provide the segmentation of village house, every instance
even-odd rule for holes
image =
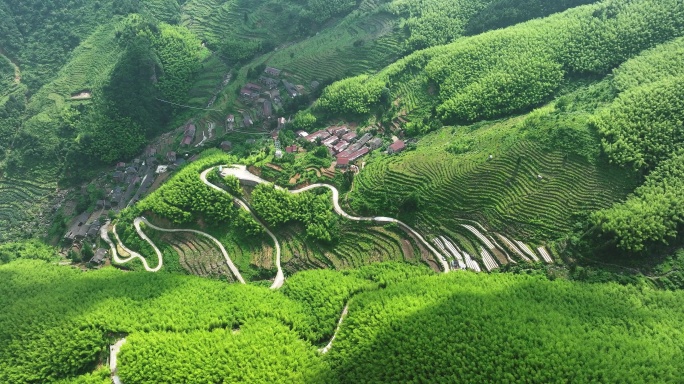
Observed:
[[[286,123],[286,119],[283,117],[281,117],[277,119],[277,129],[279,130],[283,129]]]
[[[259,85],[252,83],[246,83],[243,88],[245,88],[255,92],[260,92],[262,89],[263,88]]]
[[[343,135],[341,139],[345,141],[350,143],[354,141],[357,137],[357,134],[354,132],[350,132],[348,133]]]
[[[264,71],[267,74],[271,76],[278,77],[280,76],[281,72],[281,70],[271,67],[266,67]]]
[[[347,168],[349,165],[349,158],[343,157],[338,157],[337,160],[336,167],[341,168]]]
[[[305,138],[310,135],[309,134],[308,132],[301,130],[299,130],[295,132],[298,137],[303,138]]]
[[[349,143],[345,141],[339,141],[333,148],[334,153],[339,153],[345,150],[349,145]]]
[[[376,137],[368,142],[368,144],[371,150],[375,150],[381,147],[382,147],[383,141],[381,138]]]
[[[169,163],[172,163],[176,161],[177,153],[173,151],[168,151],[166,155],[166,158]]]
[[[295,97],[299,95],[299,94],[296,89],[296,88],[293,84],[286,81],[287,80],[282,80],[282,82],[286,89],[290,97],[294,98]]]
[[[399,140],[390,145],[388,149],[388,153],[391,154],[398,153],[402,151],[406,148],[404,141],[400,140]]]
[[[253,122],[249,113],[245,111],[246,112],[242,112],[243,116],[243,123],[245,127],[249,127],[254,124],[253,123]]]
[[[330,136],[330,137],[322,141],[322,144],[329,148],[332,148],[339,140],[339,138],[335,136]]]
[[[320,130],[318,131],[306,136],[305,139],[310,142],[316,142],[317,139],[325,140],[331,136],[326,130]]]
[[[297,153],[298,149],[299,148],[295,145],[290,146],[286,147],[286,153]]]
[[[192,123],[188,123],[190,124],[186,125],[184,133],[184,137],[181,143],[182,146],[187,146],[191,144],[194,139],[196,131],[196,126]]]
[[[259,94],[246,87],[242,87],[240,91],[240,96],[251,99],[255,99],[258,98]]]
[[[113,179],[116,183],[120,183],[121,182],[125,179],[125,175],[124,172],[120,171],[115,171],[113,174]]]
[[[83,212],[75,219],[72,225],[69,230],[65,236],[65,240],[71,241],[75,241],[83,239],[87,235],[88,226],[85,224],[88,219],[90,215],[88,212]]]
[[[267,119],[269,119],[273,116],[272,107],[272,103],[269,101],[264,101],[262,109],[263,117]]]
[[[269,77],[263,76],[262,75],[259,79],[260,82],[265,85],[271,90],[277,87],[279,82],[278,80]]]
[[[91,258],[90,263],[98,265],[101,265],[105,261],[107,254],[107,250],[103,248],[98,248],[95,252],[93,257]]]
[[[230,141],[223,141],[222,143],[221,141],[220,147],[223,151],[228,152],[232,150],[232,142]]]

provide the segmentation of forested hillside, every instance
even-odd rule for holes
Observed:
[[[545,18],[482,34],[413,53],[373,75],[345,79],[326,88],[312,110],[319,120],[325,116],[374,116],[384,123],[397,116],[407,116],[406,133],[416,138],[447,125],[428,140],[419,140],[418,151],[398,158],[377,159],[360,178],[359,189],[354,191],[356,208],[372,212],[392,211],[408,201],[419,201],[417,223],[430,227],[453,228],[454,217],[486,218],[489,225],[547,240],[564,237],[579,221],[587,225],[588,240],[606,252],[653,251],[656,243],[672,245],[681,229],[677,206],[677,176],[662,182],[664,175],[677,174],[671,164],[649,176],[659,162],[677,153],[681,139],[681,87],[677,76],[683,67],[677,38],[684,33],[682,1],[645,1],[610,1],[579,7]],[[610,206],[623,200],[645,176],[648,181],[623,205]],[[590,220],[584,218],[605,207]],[[444,158],[454,165],[442,166]]]
[[[549,281],[538,277],[504,274],[485,276],[462,271],[436,277],[422,268],[385,264],[347,272],[313,271],[293,276],[281,292],[261,287],[233,285],[198,278],[166,274],[125,273],[111,268],[86,273],[33,260],[19,260],[0,266],[0,341],[0,380],[19,384],[35,382],[102,382],[108,371],[96,368],[108,354],[108,346],[123,337],[127,339],[118,358],[118,375],[124,383],[231,382],[333,383],[426,381],[431,382],[480,381],[513,382],[522,380],[541,383],[571,380],[613,383],[636,382],[677,382],[682,367],[682,294],[641,287]],[[329,339],[345,303],[349,303],[347,316],[327,355],[316,350]]]

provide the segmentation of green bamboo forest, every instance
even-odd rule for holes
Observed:
[[[684,365],[684,0],[0,0],[0,384],[304,383],[680,383]]]

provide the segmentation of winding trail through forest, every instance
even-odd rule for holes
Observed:
[[[349,301],[348,301],[345,306],[338,321],[338,323],[334,333],[329,342],[326,346],[318,350],[320,353],[325,354],[331,349],[333,342],[335,339],[340,329],[344,319],[348,313],[349,305]]]
[[[13,66],[14,70],[14,80],[15,84],[19,84],[21,81],[21,72],[19,67],[18,64],[7,55],[6,56],[5,50],[4,52],[0,46],[0,55],[4,56],[10,63]]]

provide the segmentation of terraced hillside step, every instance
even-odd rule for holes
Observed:
[[[545,247],[541,246],[542,247],[538,247],[537,249],[539,253],[542,257],[545,262],[549,263],[553,263],[553,260],[548,252]]]
[[[489,252],[485,249],[481,247],[480,250],[481,256],[486,269],[491,272],[493,269],[497,269],[499,267],[495,260]]]
[[[540,260],[528,245],[520,241],[515,240],[517,241],[515,241],[519,248],[529,256],[536,262]]]
[[[531,261],[513,242],[503,235],[497,233],[496,235],[503,241],[505,245],[511,249],[514,253],[525,261],[527,262],[531,262]]]

